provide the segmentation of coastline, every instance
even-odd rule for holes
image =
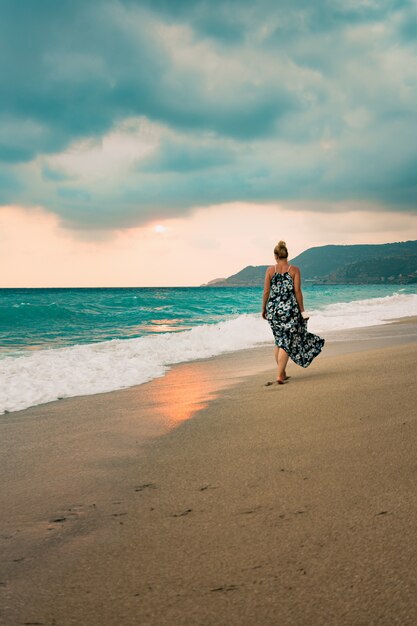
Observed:
[[[105,393],[143,384],[163,375],[173,366],[185,361],[190,362],[244,349],[270,344],[272,334],[267,322],[261,319],[258,308],[259,299],[245,290],[229,290],[225,296],[207,294],[201,299],[189,291],[175,289],[164,293],[141,291],[122,296],[119,292],[111,295],[110,304],[101,292],[99,304],[91,302],[92,308],[79,301],[80,295],[68,294],[57,302],[50,293],[45,302],[40,295],[35,299],[19,297],[6,305],[6,325],[0,333],[2,340],[0,348],[0,414],[19,411],[34,406],[66,398]],[[371,289],[313,289],[308,297],[311,317],[308,328],[312,333],[331,338],[341,329],[380,325],[392,319],[417,314],[417,291],[403,288],[396,293],[376,285]],[[185,297],[193,318],[187,323],[187,313],[181,309]],[[81,327],[74,323],[80,313],[79,308],[82,312]],[[142,321],[137,319],[138,309],[143,312]],[[118,307],[125,311],[120,319]],[[171,312],[166,319],[166,305]],[[132,319],[140,324],[132,326]]]
[[[174,366],[166,376],[137,387],[54,402],[2,416],[2,472],[9,487],[0,504],[3,564],[0,576],[4,624],[38,621],[47,624],[137,624],[216,624],[242,624],[253,611],[261,624],[271,624],[279,606],[282,624],[299,624],[302,615],[310,615],[312,624],[338,617],[337,624],[362,623],[373,614],[374,623],[393,623],[393,615],[403,615],[402,625],[417,615],[410,601],[413,583],[403,542],[411,538],[415,499],[412,483],[415,424],[413,412],[417,326],[415,317],[370,329],[354,329],[351,340],[329,341],[322,356],[307,370],[291,366],[292,381],[283,388],[264,385],[275,374],[270,345]],[[386,601],[370,578],[377,565],[394,586],[394,597],[385,585]],[[386,363],[392,358],[394,370],[391,381]],[[384,462],[390,469],[389,476],[383,472]]]

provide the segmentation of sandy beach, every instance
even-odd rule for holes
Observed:
[[[409,318],[384,326],[347,332],[342,341],[329,340],[322,355],[306,370],[290,364],[291,381],[284,386],[266,385],[276,374],[269,346],[176,366],[164,377],[137,387],[104,394],[67,399],[0,416],[2,489],[0,500],[0,623],[5,625],[160,626],[411,625],[417,623],[417,528],[417,429],[416,408],[417,320]]]

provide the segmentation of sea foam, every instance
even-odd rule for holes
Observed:
[[[6,357],[0,360],[0,414],[22,409],[62,398],[106,392],[144,383],[163,375],[172,364],[196,360],[272,342],[272,334],[268,323],[258,315],[244,314],[218,323],[196,326],[190,330],[174,333],[166,333],[130,339],[117,339],[95,343],[48,349]],[[387,320],[417,314],[417,294],[405,294],[397,293],[391,296],[333,304],[310,312],[309,331],[326,336],[326,332],[383,324]]]

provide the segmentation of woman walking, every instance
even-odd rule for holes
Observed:
[[[288,250],[284,241],[280,241],[274,249],[276,264],[266,270],[262,310],[262,317],[269,322],[275,339],[275,357],[278,367],[277,383],[282,384],[289,378],[286,374],[286,366],[289,358],[302,367],[308,367],[312,361],[322,350],[325,340],[307,331],[307,322],[308,318],[304,312],[303,296],[301,289],[301,280],[299,268],[288,264]]]

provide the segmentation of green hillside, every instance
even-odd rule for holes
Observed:
[[[383,262],[388,257],[405,257],[411,254],[417,254],[417,241],[409,241],[405,242],[381,244],[357,245],[333,245],[311,248],[305,251],[293,259],[291,262],[300,267],[304,279],[324,278],[336,272],[348,264],[354,263],[358,263],[372,259],[375,261],[379,259]]]
[[[330,274],[326,282],[332,283],[357,284],[381,282],[410,283],[417,283],[417,254],[411,254],[406,256],[390,256],[382,258],[373,258],[348,264]]]
[[[410,283],[417,282],[417,241],[409,241],[383,244],[332,245],[310,248],[289,261],[300,268],[303,280],[320,283],[349,284],[361,284],[387,282]],[[248,266],[228,278],[215,280],[211,286],[258,286],[263,284],[267,264],[260,266]]]

